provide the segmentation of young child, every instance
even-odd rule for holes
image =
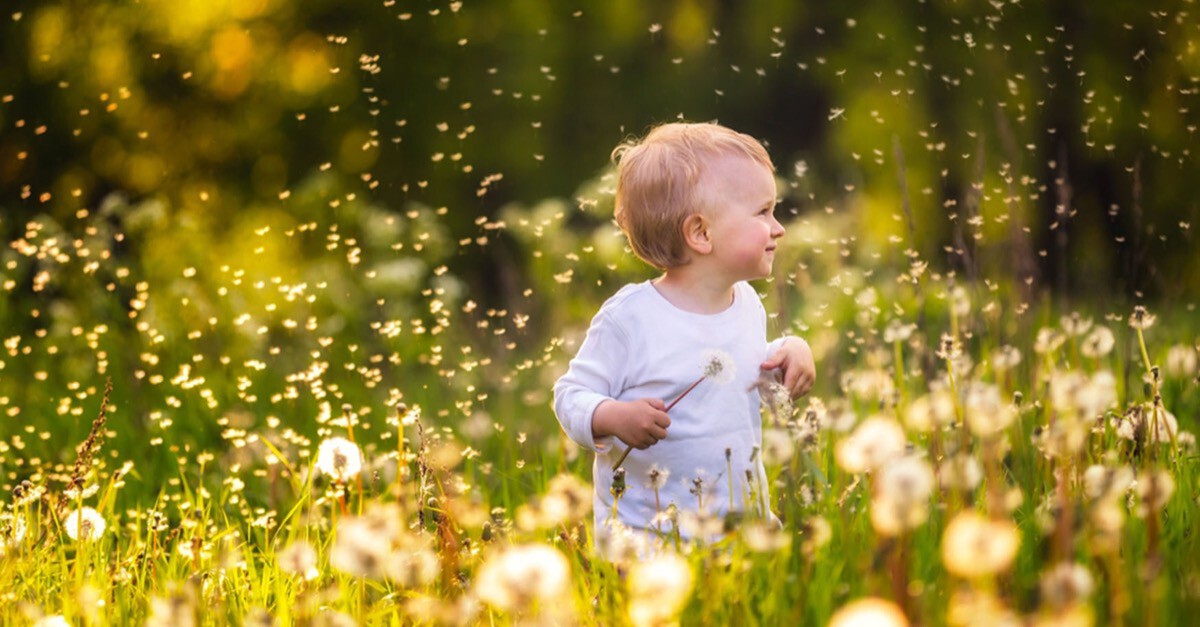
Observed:
[[[575,443],[595,452],[593,476],[597,545],[602,547],[613,517],[613,465],[630,446],[634,448],[622,465],[627,486],[615,511],[622,526],[649,535],[674,532],[664,515],[672,503],[679,511],[694,510],[711,520],[731,511],[755,510],[772,517],[761,455],[759,377],[782,374],[781,381],[793,397],[807,393],[816,378],[811,348],[803,340],[788,336],[767,344],[765,310],[749,281],[770,276],[777,241],[785,232],[773,214],[777,196],[773,165],[763,146],[751,137],[715,124],[671,123],[654,128],[643,140],[624,143],[612,152],[618,168],[615,217],[636,255],[663,272],[655,280],[624,286],[597,311],[579,351],[555,386],[555,412],[565,432]],[[666,414],[666,405],[699,379],[714,354],[721,355],[723,373],[706,377]],[[683,525],[678,529],[685,539],[698,534]]]

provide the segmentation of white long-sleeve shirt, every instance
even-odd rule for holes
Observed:
[[[579,445],[595,452],[593,475],[596,534],[603,537],[613,507],[611,466],[627,448],[617,437],[593,438],[592,419],[598,404],[608,399],[624,401],[655,397],[668,404],[703,374],[703,353],[712,348],[727,352],[734,360],[733,381],[723,384],[706,379],[669,412],[671,421],[667,437],[646,450],[633,449],[624,463],[627,488],[618,508],[620,521],[630,529],[648,532],[658,528],[653,519],[673,502],[681,511],[700,507],[693,480],[703,480],[703,510],[718,517],[730,510],[730,468],[733,488],[732,508],[736,511],[763,508],[770,502],[760,453],[762,437],[759,393],[753,386],[760,374],[759,366],[777,346],[766,341],[766,314],[758,295],[747,282],[735,284],[733,304],[723,312],[709,315],[687,312],[672,305],[649,281],[625,286],[604,303],[593,319],[579,351],[554,388],[556,416],[568,436]],[[659,488],[657,504],[648,476],[653,465],[670,473],[666,483]],[[757,502],[750,501],[751,492],[758,494]]]

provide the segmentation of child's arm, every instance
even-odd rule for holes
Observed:
[[[811,349],[807,342],[800,338],[789,336],[781,339],[779,346],[759,367],[763,370],[781,368],[783,373],[782,385],[787,389],[792,397],[796,398],[808,394],[816,380],[815,363]]]
[[[554,385],[554,405],[556,415],[566,434],[579,445],[590,450],[601,451],[607,449],[607,438],[614,436],[629,445],[646,448],[666,436],[666,427],[671,423],[663,410],[662,401],[657,399],[626,401],[614,400],[626,386],[625,378],[631,356],[627,337],[620,324],[603,308],[594,318],[583,342],[567,371]]]

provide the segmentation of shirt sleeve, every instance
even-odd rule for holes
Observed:
[[[554,385],[554,407],[557,418],[568,437],[581,446],[593,451],[602,451],[608,447],[609,437],[598,441],[593,438],[592,417],[599,403],[617,397],[623,387],[621,373],[629,354],[628,342],[625,333],[609,313],[602,309],[594,318],[579,351],[569,364],[568,370]]]

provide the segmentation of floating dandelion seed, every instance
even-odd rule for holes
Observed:
[[[94,509],[89,507],[83,507],[68,515],[64,522],[64,526],[67,534],[72,540],[83,541],[93,541],[99,539],[106,530],[106,523],[102,515]]]
[[[359,474],[362,468],[362,453],[356,444],[344,438],[338,437],[333,437],[322,442],[319,448],[316,463],[317,470],[340,483],[344,483]]]
[[[701,354],[700,366],[702,372],[701,376],[665,407],[664,413],[668,412],[706,379],[710,379],[715,383],[723,385],[733,381],[736,375],[735,363],[733,357],[727,352],[717,349],[706,349]],[[615,471],[620,467],[633,449],[633,446],[629,446],[611,468]]]

